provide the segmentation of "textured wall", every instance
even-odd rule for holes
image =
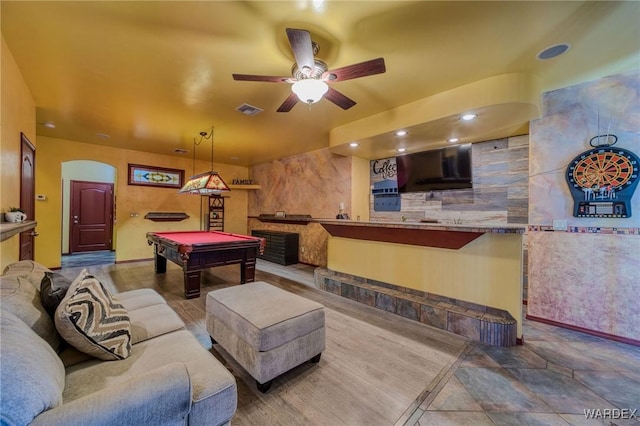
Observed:
[[[284,158],[279,160],[252,167],[250,171],[251,178],[261,186],[261,190],[249,193],[249,215],[272,214],[278,211],[284,211],[288,214],[309,214],[316,218],[334,218],[338,211],[339,203],[344,202],[347,209],[351,199],[351,158],[332,154],[327,148]]]
[[[300,245],[299,260],[303,263],[326,266],[328,233],[319,224],[311,223],[307,225],[266,223],[251,218],[264,214],[273,214],[277,211],[284,211],[288,214],[307,214],[316,219],[335,218],[340,203],[344,203],[346,211],[350,212],[351,192],[352,188],[351,179],[352,158],[332,154],[327,148],[285,158],[253,167],[249,170],[251,178],[262,187],[258,191],[249,191],[249,202],[248,209],[250,217],[248,224],[249,232],[253,229],[275,230],[300,233]]]
[[[61,225],[62,217],[62,204],[61,183],[63,162],[75,160],[94,160],[113,166],[117,170],[115,190],[116,197],[115,248],[117,261],[124,261],[151,258],[153,253],[146,240],[146,231],[200,230],[200,196],[179,194],[176,189],[128,185],[128,163],[184,169],[188,177],[194,167],[191,159],[88,144],[74,141],[51,138],[40,136],[37,151],[39,156],[48,160],[36,162],[36,192],[47,195],[47,200],[36,204],[40,236],[36,240],[36,260],[48,267],[60,266],[62,235]],[[247,190],[232,190],[225,200],[225,231],[246,234]],[[143,218],[149,211],[176,212],[186,212],[191,218],[178,222],[154,222]],[[215,164],[216,169],[229,183],[233,178],[246,179],[248,171],[246,167]],[[198,160],[195,168],[196,172],[210,169],[210,163]],[[139,216],[131,217],[135,212]]]
[[[609,131],[620,138],[616,145],[640,155],[640,72],[605,78],[544,94],[544,117],[531,124],[530,151],[530,211],[528,289],[528,315],[546,320],[640,341],[640,309],[635,301],[640,290],[640,275],[638,267],[640,248],[640,191],[636,191],[631,201],[633,216],[627,219],[589,218],[576,218],[572,216],[572,200],[565,178],[566,166],[580,153],[591,148],[588,143],[592,137]],[[568,220],[568,232],[549,232],[554,219]]]

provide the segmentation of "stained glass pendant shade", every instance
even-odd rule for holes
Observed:
[[[213,170],[213,133],[214,129],[212,128],[210,133],[200,132],[201,137],[199,143],[194,139],[194,170],[195,168],[195,147],[201,143],[202,143],[203,139],[211,139],[211,170],[207,172],[192,176],[187,181],[179,191],[179,193],[202,195],[214,195],[219,194],[223,191],[230,191],[230,189],[219,174]]]
[[[210,171],[198,175],[192,176],[179,191],[179,193],[184,193],[204,195],[217,194],[223,191],[229,191],[230,189],[219,174],[214,171]]]

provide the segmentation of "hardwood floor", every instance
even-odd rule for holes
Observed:
[[[452,365],[466,346],[467,339],[381,311],[261,270],[256,271],[256,278],[321,303],[325,306],[326,324],[326,349],[318,364],[306,363],[275,380],[270,391],[264,395],[257,391],[254,380],[218,345],[212,346],[204,324],[206,292],[239,283],[239,267],[235,264],[203,272],[202,296],[197,299],[183,299],[182,270],[171,264],[165,275],[153,273],[153,261],[87,267],[92,273],[115,292],[144,287],[156,289],[164,296],[203,345],[207,348],[232,371],[237,380],[239,396],[239,404],[233,425],[384,425],[403,424],[423,401],[427,392],[433,389],[448,367]],[[69,277],[76,275],[81,269],[77,267],[61,270]]]

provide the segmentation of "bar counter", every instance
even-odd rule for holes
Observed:
[[[411,222],[365,222],[345,220],[317,220],[332,236],[364,240],[375,241],[452,249],[460,249],[472,241],[487,233],[506,234],[523,234],[527,228],[523,225],[487,225],[451,224]]]
[[[506,310],[518,323],[517,337],[522,338],[522,288],[523,258],[522,243],[526,225],[453,224],[406,222],[365,222],[345,220],[327,220],[315,219],[329,232],[327,263],[327,269],[355,277],[364,278],[485,306]]]

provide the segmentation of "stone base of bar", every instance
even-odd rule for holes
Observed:
[[[325,291],[383,310],[445,330],[461,335],[488,345],[507,347],[517,345],[517,321],[506,311],[437,295],[417,290],[342,273],[318,267],[315,271],[315,282],[317,287]]]

